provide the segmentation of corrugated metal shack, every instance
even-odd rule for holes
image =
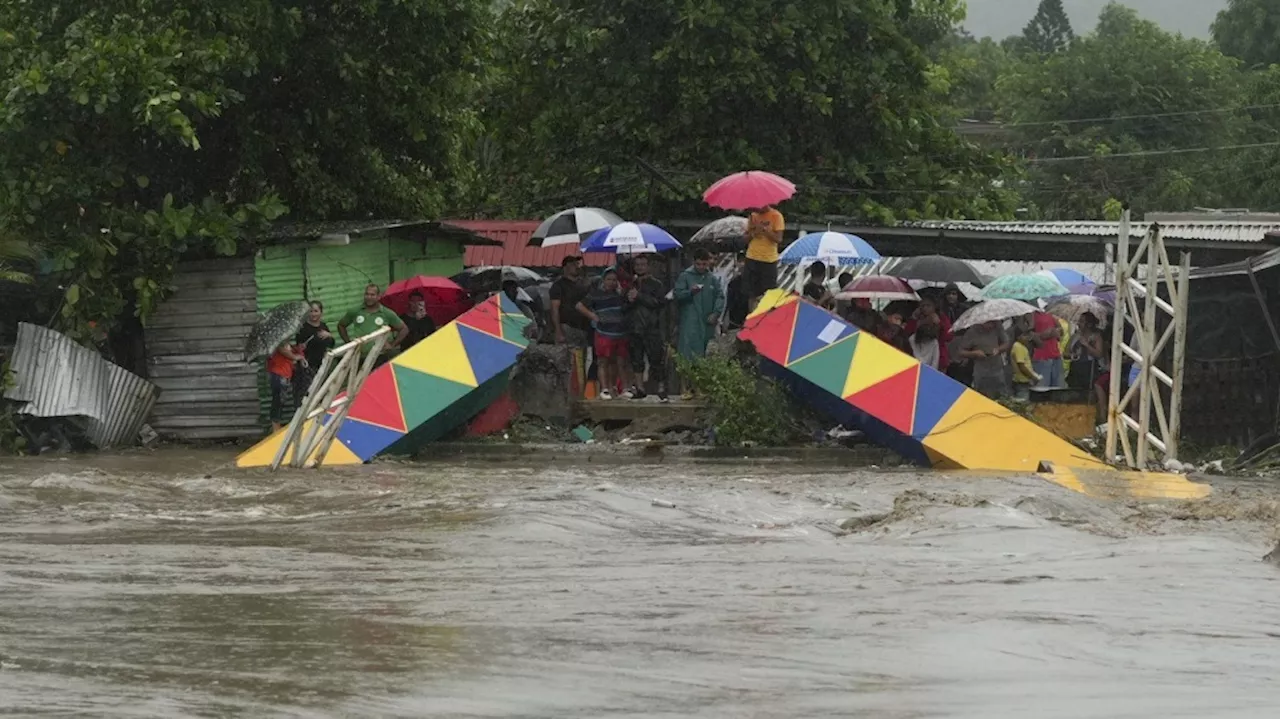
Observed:
[[[378,221],[281,224],[260,240],[255,256],[232,259],[183,261],[174,280],[175,293],[159,307],[146,328],[150,374],[163,391],[153,416],[153,428],[163,437],[185,440],[224,440],[256,438],[263,432],[268,397],[263,362],[247,364],[240,359],[245,340],[259,313],[292,299],[318,299],[326,305],[326,319],[332,327],[346,310],[359,304],[366,284],[373,282],[384,288],[389,282],[422,274],[448,276],[463,270],[464,245],[494,242],[462,229],[434,221]]]
[[[147,324],[148,371],[153,382],[162,390],[153,413],[151,425],[161,437],[195,440],[250,438],[262,434],[258,416],[257,366],[245,363],[241,357],[246,336],[257,319],[257,293],[254,282],[254,258],[242,258],[181,262],[173,281],[174,292],[155,312]]]
[[[5,394],[5,398],[25,403],[18,412],[36,417],[84,417],[87,438],[96,446],[103,449],[133,444],[156,399],[157,388],[146,380],[106,360],[97,352],[80,345],[58,332],[29,323],[20,323],[11,362],[14,384]]]

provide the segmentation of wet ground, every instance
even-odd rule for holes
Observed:
[[[228,453],[167,450],[148,455],[0,461],[0,712],[20,716],[225,717],[1268,717],[1280,698],[1280,568],[1260,559],[1274,544],[1280,491],[1265,482],[1218,481],[1214,497],[1199,503],[1116,503],[1091,500],[1036,479],[747,465],[529,469],[497,465],[380,464],[343,472],[248,473],[231,469]]]

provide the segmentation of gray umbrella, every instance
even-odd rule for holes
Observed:
[[[305,319],[310,305],[305,301],[292,301],[278,305],[267,312],[251,330],[246,340],[243,357],[246,362],[260,357],[272,354],[280,345],[292,340]]]
[[[740,250],[745,244],[748,222],[747,218],[731,215],[709,222],[690,238],[690,244],[697,244],[711,247],[719,251],[729,251]]]
[[[1048,313],[1065,320],[1074,325],[1078,325],[1082,315],[1086,313],[1092,314],[1102,328],[1107,327],[1107,320],[1114,311],[1112,305],[1097,297],[1081,295],[1070,295],[1066,297],[1050,300],[1046,308]]]
[[[928,255],[905,258],[889,267],[883,269],[881,273],[909,280],[915,280],[938,283],[968,283],[980,287],[987,283],[986,278],[971,264],[963,260],[940,255]]]
[[[959,331],[991,321],[1001,321],[1037,312],[1037,308],[1024,302],[1010,299],[994,299],[981,302],[961,315],[952,326],[953,331]]]

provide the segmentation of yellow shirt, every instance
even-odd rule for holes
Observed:
[[[1070,333],[1070,324],[1065,320],[1061,318],[1057,318],[1061,329],[1061,336],[1059,341],[1060,349],[1063,365],[1063,373],[1064,379],[1070,370],[1071,362],[1069,355]]]
[[[1015,384],[1033,384],[1034,380],[1031,376],[1023,371],[1022,367],[1025,366],[1029,368],[1031,365],[1031,354],[1029,350],[1021,341],[1014,343],[1011,349],[1011,356],[1013,363],[1013,380]]]
[[[750,239],[746,253],[747,259],[775,264],[779,258],[779,244],[764,236],[758,235]],[[754,224],[766,224],[778,233],[780,238],[785,228],[785,221],[783,215],[777,210],[772,208],[762,213],[753,213],[749,219],[749,227]]]

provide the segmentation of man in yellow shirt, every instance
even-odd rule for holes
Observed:
[[[743,272],[743,281],[753,309],[763,295],[769,290],[777,287],[777,264],[779,257],[779,248],[785,228],[784,216],[774,207],[764,207],[751,213],[747,230],[747,241],[746,262]]]
[[[1071,326],[1067,321],[1061,318],[1057,318],[1061,331],[1061,335],[1059,339],[1059,345],[1061,354],[1063,361],[1063,379],[1065,384],[1070,371],[1071,364],[1070,359]]]
[[[1023,331],[1011,349],[1011,358],[1013,369],[1014,397],[1025,402],[1030,399],[1030,388],[1039,382],[1041,378],[1032,367],[1030,346],[1034,341],[1034,331]]]

